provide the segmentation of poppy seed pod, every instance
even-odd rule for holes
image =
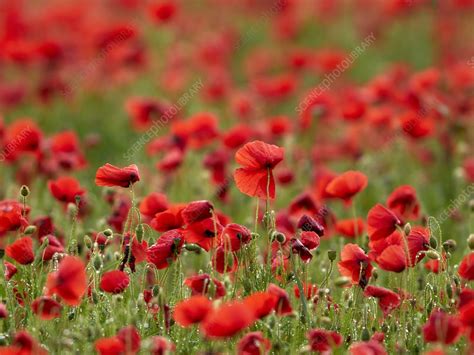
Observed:
[[[20,195],[23,197],[28,197],[30,193],[30,191],[28,187],[29,186],[23,185],[22,185],[20,189]]]
[[[327,254],[328,256],[328,258],[331,262],[335,260],[337,256],[337,252],[334,250],[328,250]]]

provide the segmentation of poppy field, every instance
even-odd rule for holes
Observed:
[[[474,0],[0,0],[0,355],[87,354],[113,355],[224,354],[251,355],[278,354],[340,354],[363,355],[404,354],[474,354]]]

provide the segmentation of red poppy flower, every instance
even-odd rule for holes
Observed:
[[[388,271],[394,272],[398,273],[404,271],[408,263],[404,247],[400,245],[390,245],[382,251],[382,253],[375,259],[381,269]]]
[[[26,215],[29,211],[28,205],[25,212],[23,209],[23,205],[16,201],[10,200],[4,200],[0,202],[0,237],[10,231],[15,231],[21,227],[25,227],[28,225],[28,221],[23,217],[23,211]]]
[[[423,259],[425,254],[421,252],[428,250],[429,245],[430,235],[429,229],[422,227],[414,226],[411,230],[408,236],[406,236],[407,240],[408,248],[408,254],[407,262],[408,260],[408,265],[412,267],[419,263]]]
[[[307,334],[307,338],[309,342],[309,345],[312,351],[319,352],[326,352],[338,347],[342,344],[343,340],[342,336],[338,333],[333,331],[329,331],[324,329],[311,329]]]
[[[395,189],[390,195],[387,200],[387,205],[390,210],[396,214],[398,218],[405,221],[411,219],[417,219],[419,215],[420,206],[417,198],[415,189],[409,185],[404,185]]]
[[[166,355],[174,352],[176,347],[174,343],[164,337],[160,336],[155,336],[151,338],[152,343],[151,344],[150,354],[153,355]]]
[[[341,260],[338,264],[339,271],[343,275],[351,278],[353,284],[359,284],[363,289],[367,285],[372,273],[373,268],[370,262],[369,258],[365,253],[358,245],[354,244],[346,244],[341,253]]]
[[[154,192],[143,198],[139,206],[140,213],[145,216],[149,218],[155,217],[155,215],[168,209],[169,204],[166,196],[160,193]]]
[[[216,249],[212,259],[212,264],[215,270],[221,274],[226,273],[232,273],[236,271],[238,267],[238,260],[236,256],[233,252],[229,252],[225,250],[223,246],[216,247]]]
[[[251,137],[254,136],[254,129],[246,124],[239,124],[234,126],[227,131],[222,137],[222,142],[224,146],[230,149],[235,149],[240,147],[247,142],[248,142]]]
[[[30,152],[38,152],[43,135],[36,122],[30,119],[18,119],[11,123],[11,124],[6,131],[4,141],[4,146],[11,149],[3,149],[5,158],[11,161],[15,160],[21,153]]]
[[[441,310],[433,310],[427,322],[423,327],[423,334],[425,342],[437,342],[448,345],[454,343],[458,340],[461,335],[462,331],[462,323],[456,316],[452,316],[448,314]]]
[[[331,180],[326,187],[326,192],[333,197],[341,199],[346,203],[350,203],[353,197],[358,193],[362,191],[366,188],[368,182],[367,178],[363,173],[356,171],[348,171]]]
[[[202,322],[212,309],[212,303],[207,297],[198,295],[196,296],[191,296],[190,298],[180,302],[175,306],[174,313],[174,318],[177,323],[183,327],[187,327],[193,324]]]
[[[400,296],[396,293],[388,289],[382,287],[372,286],[370,285],[365,288],[364,293],[365,297],[376,297],[379,301],[379,306],[383,312],[386,317],[391,311],[399,306],[401,301]]]
[[[184,239],[182,233],[178,230],[171,230],[162,234],[158,240],[151,246],[147,250],[147,261],[155,265],[158,269],[162,269],[167,267],[170,263],[170,262],[175,260],[179,254],[184,243]]]
[[[391,211],[382,205],[377,203],[369,212],[367,218],[368,232],[370,239],[374,241],[382,239],[387,237],[392,234],[401,223],[397,216]]]
[[[129,325],[120,329],[117,333],[116,337],[124,344],[127,354],[129,355],[137,353],[140,349],[141,339],[140,335],[137,329],[133,325]]]
[[[212,278],[207,274],[198,274],[200,275],[191,276],[185,279],[184,284],[190,288],[192,292],[192,295],[208,295],[216,298],[220,298],[225,296],[226,292],[224,285],[219,280]],[[209,295],[211,290],[213,291],[213,295]],[[211,286],[211,281],[213,285]]]
[[[297,226],[297,228],[303,231],[310,232],[314,232],[319,236],[323,236],[324,234],[324,226],[322,225],[317,221],[313,218],[307,215],[303,215],[299,220]]]
[[[303,283],[303,291],[304,295],[307,300],[310,300],[315,298],[318,292],[318,288],[317,285],[309,283]],[[299,299],[301,295],[300,293],[299,286],[295,285],[293,290],[294,290],[295,297]]]
[[[103,291],[115,294],[122,293],[128,286],[130,282],[130,278],[125,272],[118,270],[114,270],[112,271],[106,272],[101,276],[100,286]]]
[[[459,309],[463,307],[473,301],[474,301],[474,290],[466,287],[464,287],[461,291],[459,295],[459,302],[458,307]]]
[[[70,256],[66,256],[59,264],[58,270],[48,275],[46,287],[47,289],[47,295],[56,294],[62,298],[65,303],[71,306],[76,306],[80,304],[81,300],[85,293],[87,288],[87,278],[83,261],[76,257]]]
[[[278,315],[289,315],[293,313],[293,310],[290,301],[288,293],[283,289],[272,283],[270,283],[267,289],[267,292],[276,298],[274,309]]]
[[[275,166],[283,160],[284,150],[282,148],[259,141],[255,141],[246,144],[238,150],[235,156],[236,160],[242,167],[237,169],[234,174],[234,179],[239,190],[243,193],[253,197],[258,197],[263,199],[275,197],[275,183],[272,171]],[[267,193],[268,186],[268,195]]]
[[[423,116],[418,112],[413,111],[409,111],[400,117],[400,122],[404,133],[411,138],[416,139],[420,139],[431,135],[435,128],[434,124],[434,120],[430,117]]]
[[[365,224],[363,218],[358,218],[354,219],[349,219],[341,220],[337,221],[335,228],[338,233],[347,238],[353,239],[363,234],[365,229]]]
[[[149,7],[149,11],[150,15],[157,24],[166,23],[173,19],[177,14],[178,8],[176,1],[172,0],[163,0],[153,3]]]
[[[116,336],[111,337],[98,339],[95,343],[95,348],[97,352],[101,355],[109,355],[124,354],[126,349],[124,343]]]
[[[459,312],[459,319],[464,326],[465,328],[466,326],[467,333],[471,342],[474,342],[474,302],[471,302],[461,308]]]
[[[1,303],[0,304],[0,319],[4,319],[8,317],[8,312],[6,307],[5,304]]]
[[[9,281],[17,272],[17,268],[12,264],[6,261],[4,263],[4,275],[6,280]]]
[[[79,183],[75,178],[69,177],[61,177],[56,180],[50,180],[48,183],[48,187],[50,191],[54,198],[61,202],[68,203],[75,203],[76,196],[80,197],[86,192],[81,187]]]
[[[257,331],[255,332],[251,332],[245,335],[237,344],[237,355],[263,355],[268,354],[271,348],[271,343],[268,339],[263,336],[262,332]]]
[[[36,299],[32,302],[31,307],[34,313],[44,320],[49,320],[60,317],[62,305],[55,301],[52,297],[43,296]]]
[[[363,342],[356,342],[352,344],[349,348],[349,354],[352,355],[368,355],[366,354],[375,355],[386,355],[388,354],[383,345],[379,342],[374,340],[369,340],[371,341]]]
[[[107,164],[99,168],[96,173],[95,183],[99,186],[107,186],[111,187],[116,186],[125,188],[129,187],[136,182],[140,180],[139,172],[137,166],[133,164],[124,168],[119,168],[108,163]]]
[[[278,298],[276,295],[271,293],[267,291],[265,292],[256,292],[245,298],[244,301],[245,305],[250,309],[256,319],[260,319],[266,316],[272,312],[275,308]]]
[[[222,225],[217,221],[214,220],[214,218],[208,218],[201,221],[193,223],[189,225],[185,228],[184,233],[185,239],[187,243],[192,243],[197,244],[207,251],[209,251],[216,241],[216,237],[220,235],[223,229]]]
[[[304,246],[309,250],[313,250],[317,248],[320,244],[320,238],[316,232],[312,231],[302,231],[300,235],[299,239]]]
[[[79,141],[76,133],[72,131],[64,131],[52,136],[50,139],[51,159],[53,164],[58,166],[66,170],[70,170],[84,167],[86,163],[85,157],[81,151]]]
[[[48,352],[42,348],[40,344],[26,331],[18,331],[15,335],[11,344],[11,346],[4,347],[0,347],[0,353],[3,355],[48,355]]]
[[[469,281],[474,280],[474,252],[471,252],[471,253],[464,257],[459,266],[458,272],[460,276],[464,279]]]
[[[154,121],[158,120],[164,115],[170,113],[171,106],[162,103],[150,98],[140,97],[132,97],[126,100],[125,109],[130,117],[134,128],[140,131],[146,130],[148,128],[152,125]]]
[[[64,252],[64,248],[60,241],[54,236],[52,235],[41,236],[40,241],[42,243],[44,243],[46,239],[48,240],[48,244],[46,248],[44,249],[43,253],[42,258],[44,261],[48,261],[52,259],[55,253],[62,253]]]
[[[229,338],[252,324],[254,320],[252,313],[243,302],[230,302],[229,303],[225,303],[214,309],[205,319],[201,324],[201,331],[209,338]]]
[[[33,240],[29,237],[26,236],[16,240],[16,241],[6,247],[5,251],[6,255],[23,265],[29,264],[33,262],[35,257],[33,249]]]
[[[213,205],[207,200],[203,200],[201,201],[195,201],[191,202],[182,210],[181,214],[183,218],[185,224],[190,224],[201,221],[208,218],[212,217],[212,212],[214,209]]]
[[[184,221],[182,216],[182,212],[186,205],[183,204],[171,205],[167,210],[157,213],[150,223],[152,227],[156,230],[160,232],[165,232],[171,230],[180,228],[184,225]]]
[[[303,262],[307,263],[311,260],[313,255],[311,253],[309,249],[305,246],[303,244],[300,240],[296,238],[291,238],[290,242],[292,253],[297,254],[298,254]]]
[[[219,238],[219,245],[223,246],[226,251],[230,251],[234,252],[239,250],[243,245],[248,244],[251,240],[251,231],[244,226],[235,223],[231,223],[226,225],[222,231]]]

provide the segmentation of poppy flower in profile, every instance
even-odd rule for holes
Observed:
[[[61,202],[66,203],[76,203],[76,196],[80,196],[84,195],[85,191],[80,185],[76,179],[72,177],[60,177],[56,180],[52,180],[48,181],[48,187],[50,191],[54,198]]]
[[[254,197],[258,197],[262,199],[275,198],[275,183],[273,175],[273,170],[277,164],[283,160],[284,152],[283,148],[268,144],[261,141],[254,141],[246,144],[236,152],[235,158],[238,164],[242,167],[235,170],[234,177],[238,189],[245,194]]]
[[[324,226],[322,225],[317,221],[313,218],[307,215],[303,215],[299,220],[297,226],[297,228],[303,231],[316,233],[319,237],[324,235]]]
[[[432,310],[432,312],[428,320],[422,329],[425,342],[432,343],[441,343],[447,345],[455,343],[458,340],[462,333],[462,324],[458,317],[450,315],[439,309]]]
[[[474,252],[471,252],[471,253],[464,257],[459,266],[458,272],[462,279],[469,280],[469,281],[474,280]]]
[[[246,297],[244,300],[245,305],[250,309],[256,319],[260,319],[266,316],[272,312],[275,308],[278,298],[275,294],[272,294],[267,291],[263,292],[256,292]]]
[[[268,339],[264,337],[262,332],[258,331],[254,331],[256,332],[251,332],[247,334],[243,337],[240,340],[237,344],[237,355],[263,355],[268,354],[271,348],[271,343]]]
[[[126,350],[127,350],[126,354],[131,355],[136,353],[140,350],[141,338],[139,333],[137,329],[133,325],[129,325],[120,329],[117,333],[116,337],[124,344]]]
[[[367,177],[362,173],[358,171],[348,171],[331,180],[326,187],[326,191],[330,196],[338,198],[343,200],[347,204],[349,204],[354,196],[365,189],[368,183]]]
[[[126,349],[124,344],[117,336],[113,336],[111,337],[98,339],[95,343],[95,348],[97,352],[101,355],[107,355],[124,354]]]
[[[175,306],[174,313],[173,317],[177,323],[183,327],[187,327],[193,324],[202,322],[212,309],[212,303],[207,297],[198,295],[196,296],[191,296],[190,298],[180,302]]]
[[[59,264],[58,270],[48,275],[46,286],[47,290],[47,295],[57,294],[58,296],[62,298],[65,303],[71,306],[76,306],[80,304],[81,300],[85,293],[87,288],[87,279],[84,262],[77,257],[71,256],[66,256]]]
[[[380,255],[375,259],[380,268],[384,270],[398,273],[404,271],[408,264],[408,262],[404,247],[398,245],[391,245],[384,249]]]
[[[211,296],[214,298],[220,298],[225,296],[226,292],[225,288],[222,282],[214,278],[212,278],[207,274],[200,274],[198,275],[191,276],[185,279],[184,284],[190,288],[193,295],[206,295]],[[214,291],[212,295],[209,294],[211,290]],[[210,289],[211,283],[213,284]]]
[[[253,323],[254,319],[252,312],[247,307],[244,303],[235,301],[237,302],[231,302],[225,303],[214,309],[209,314],[201,324],[201,330],[207,338],[228,338],[233,336]]]
[[[376,204],[373,208],[371,208],[368,214],[367,221],[369,238],[373,241],[379,240],[387,237],[393,233],[396,229],[398,225],[399,227],[402,223],[398,217],[390,210],[380,204]]]
[[[43,296],[36,299],[32,302],[31,307],[34,313],[44,320],[50,320],[55,318],[60,317],[62,308],[61,304],[54,300],[52,297]]]
[[[417,198],[416,191],[412,186],[408,185],[404,185],[395,189],[389,196],[387,200],[387,205],[390,210],[396,214],[398,218],[405,221],[411,219],[417,219],[419,216],[420,206]]]
[[[191,202],[182,210],[181,215],[185,224],[189,225],[190,224],[198,222],[208,218],[212,217],[212,212],[214,209],[213,205],[207,200],[203,200],[201,201],[195,201]]]
[[[230,223],[225,226],[220,235],[219,240],[219,244],[224,247],[225,250],[234,252],[239,250],[243,245],[248,244],[251,240],[251,233],[249,229],[244,226],[234,223]]]
[[[175,260],[179,254],[184,243],[184,239],[182,233],[178,230],[171,230],[164,233],[158,238],[156,242],[147,249],[147,261],[155,265],[158,269],[162,269],[167,267],[171,262]]]
[[[6,280],[8,281],[16,274],[18,270],[17,269],[13,264],[6,261],[4,263],[4,275]]]
[[[104,291],[110,293],[116,294],[121,293],[127,288],[130,282],[130,278],[125,272],[118,270],[114,270],[112,271],[106,272],[102,275],[100,283],[100,288]]]
[[[391,311],[399,306],[401,301],[400,296],[396,293],[386,288],[369,285],[365,289],[363,294],[367,297],[373,297],[379,299],[379,306],[383,312],[386,317]]]
[[[270,283],[267,289],[268,293],[275,297],[276,300],[274,308],[277,314],[282,316],[289,315],[293,313],[293,311],[288,293],[283,289],[272,283]]]
[[[309,342],[309,345],[312,351],[317,352],[327,352],[342,345],[343,340],[342,336],[338,333],[333,331],[329,331],[324,329],[311,329],[307,334],[307,338]]]
[[[33,241],[30,237],[26,236],[21,238],[10,244],[5,248],[6,255],[23,265],[31,264],[34,260],[35,257],[33,249]]]
[[[359,284],[363,288],[365,288],[372,274],[373,267],[370,263],[370,259],[360,247],[356,244],[346,244],[343,249],[341,253],[341,260],[338,264],[339,272],[344,276],[351,278],[353,284]]]
[[[103,186],[114,187],[114,186],[127,188],[140,180],[139,172],[137,166],[133,164],[126,167],[122,168],[117,167],[108,163],[99,168],[96,173],[95,182],[97,186]]]
[[[375,340],[368,340],[370,341],[362,342],[356,342],[352,344],[349,348],[349,354],[352,355],[368,355],[366,354],[375,355],[386,355],[388,354],[383,345],[379,342]]]

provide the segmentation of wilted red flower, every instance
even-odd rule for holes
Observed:
[[[391,311],[399,306],[401,301],[400,296],[396,293],[386,288],[369,285],[365,289],[363,294],[367,297],[373,297],[379,299],[379,306],[383,312],[385,316],[391,312]]]
[[[46,286],[48,295],[56,294],[62,298],[65,303],[71,306],[76,306],[80,304],[81,300],[85,293],[87,288],[87,278],[83,261],[77,257],[70,256],[66,256],[59,264],[58,270],[48,275]]]
[[[84,195],[85,191],[80,185],[76,179],[72,177],[61,177],[56,180],[52,180],[48,181],[48,187],[50,191],[54,198],[61,202],[68,203],[75,203],[76,196],[80,196]]]
[[[275,308],[278,298],[275,294],[266,291],[264,292],[256,292],[246,297],[244,300],[245,305],[250,309],[256,319],[260,319],[266,316],[272,312]]]
[[[365,253],[358,245],[354,244],[346,244],[341,252],[341,260],[338,264],[339,272],[344,276],[350,277],[353,284],[359,284],[363,288],[365,288],[372,274],[373,267],[370,263],[370,259]]]
[[[458,272],[460,276],[464,279],[469,281],[474,280],[474,252],[470,253],[464,257],[459,266]]]
[[[207,274],[198,274],[200,275],[191,276],[185,279],[184,284],[190,288],[192,292],[192,295],[207,295],[210,290],[211,282],[213,283],[212,290],[214,290],[214,295],[209,295],[215,298],[219,298],[224,297],[226,293],[224,285],[218,279],[212,278]]]
[[[201,324],[201,331],[209,338],[226,338],[231,337],[240,331],[251,325],[254,320],[252,313],[243,302],[230,302],[229,303],[225,303],[214,309],[205,319]]]
[[[387,200],[387,205],[390,210],[396,214],[398,218],[405,221],[411,219],[417,219],[419,215],[420,206],[417,198],[415,189],[409,185],[404,185],[395,189],[390,195]]]
[[[112,336],[112,337],[98,339],[95,343],[95,348],[97,352],[101,355],[112,355],[121,354],[125,353],[125,346],[123,342],[116,336]]]
[[[452,316],[448,314],[441,310],[435,309],[437,310],[433,310],[427,322],[423,327],[423,334],[425,342],[437,342],[448,345],[454,343],[458,340],[461,335],[462,331],[462,323],[456,316]]]
[[[30,237],[26,236],[16,240],[16,241],[6,247],[5,251],[6,255],[23,265],[29,264],[33,262],[35,257],[33,249],[33,241]]]
[[[119,168],[108,163],[98,169],[96,173],[95,183],[99,186],[107,186],[111,187],[116,186],[125,188],[129,187],[136,182],[140,180],[139,172],[137,166],[133,164],[123,168]]]
[[[307,232],[314,232],[319,236],[323,236],[324,234],[324,226],[322,225],[317,221],[313,218],[307,215],[303,215],[299,220],[297,226],[297,228]]]
[[[257,331],[255,332],[251,332],[247,334],[238,342],[237,347],[237,355],[263,355],[268,354],[271,348],[271,343],[268,339],[263,336],[262,332]]]
[[[60,317],[61,313],[62,306],[56,301],[53,298],[45,296],[37,298],[32,302],[31,307],[34,313],[44,320],[50,320],[55,318]]]
[[[343,339],[341,335],[336,332],[323,329],[311,329],[307,334],[307,338],[309,342],[309,345],[312,351],[319,352],[326,352],[338,347],[342,344]]]
[[[127,354],[133,354],[137,353],[140,349],[141,339],[140,335],[137,329],[133,325],[129,325],[120,329],[117,333],[116,337],[124,344]]]
[[[175,307],[173,316],[176,322],[183,327],[187,327],[193,324],[202,322],[212,309],[212,302],[208,298],[204,296],[196,295],[189,298],[178,303]]]
[[[353,197],[358,193],[362,191],[366,188],[368,182],[367,178],[363,173],[356,171],[348,171],[331,180],[326,187],[326,192],[333,197],[341,199],[346,203],[350,203]]]
[[[237,163],[243,167],[235,170],[234,177],[235,181],[238,188],[241,192],[250,196],[265,199],[275,197],[275,183],[272,170],[275,166],[283,160],[284,150],[282,148],[259,141],[254,141],[246,144],[236,152],[235,158]]]
[[[100,283],[100,287],[103,291],[115,294],[122,293],[128,286],[130,282],[130,278],[125,272],[118,270],[111,270],[113,271],[106,272],[102,275]]]
[[[355,238],[363,234],[365,230],[365,224],[363,218],[358,218],[354,219],[349,219],[341,220],[337,221],[335,228],[338,233],[347,238]]]
[[[387,353],[384,347],[380,342],[373,340],[368,340],[370,341],[362,342],[356,342],[352,344],[349,348],[349,354],[352,355],[368,355],[366,354],[375,355],[387,355]]]
[[[299,255],[302,261],[306,263],[310,261],[312,259],[312,255],[310,251],[300,240],[296,238],[292,238],[290,241],[292,253],[297,254]]]
[[[394,213],[382,205],[381,204],[377,204],[369,211],[367,219],[368,231],[369,236],[371,240],[376,241],[387,237],[393,233],[396,229],[402,223]]]
[[[267,289],[267,292],[276,298],[274,309],[278,315],[288,315],[293,313],[293,310],[290,301],[288,293],[283,289],[272,283],[270,283]]]
[[[158,269],[162,269],[167,267],[170,263],[170,262],[175,260],[179,254],[184,243],[184,239],[181,231],[177,230],[171,230],[162,234],[156,242],[147,249],[147,261],[155,265]]]

